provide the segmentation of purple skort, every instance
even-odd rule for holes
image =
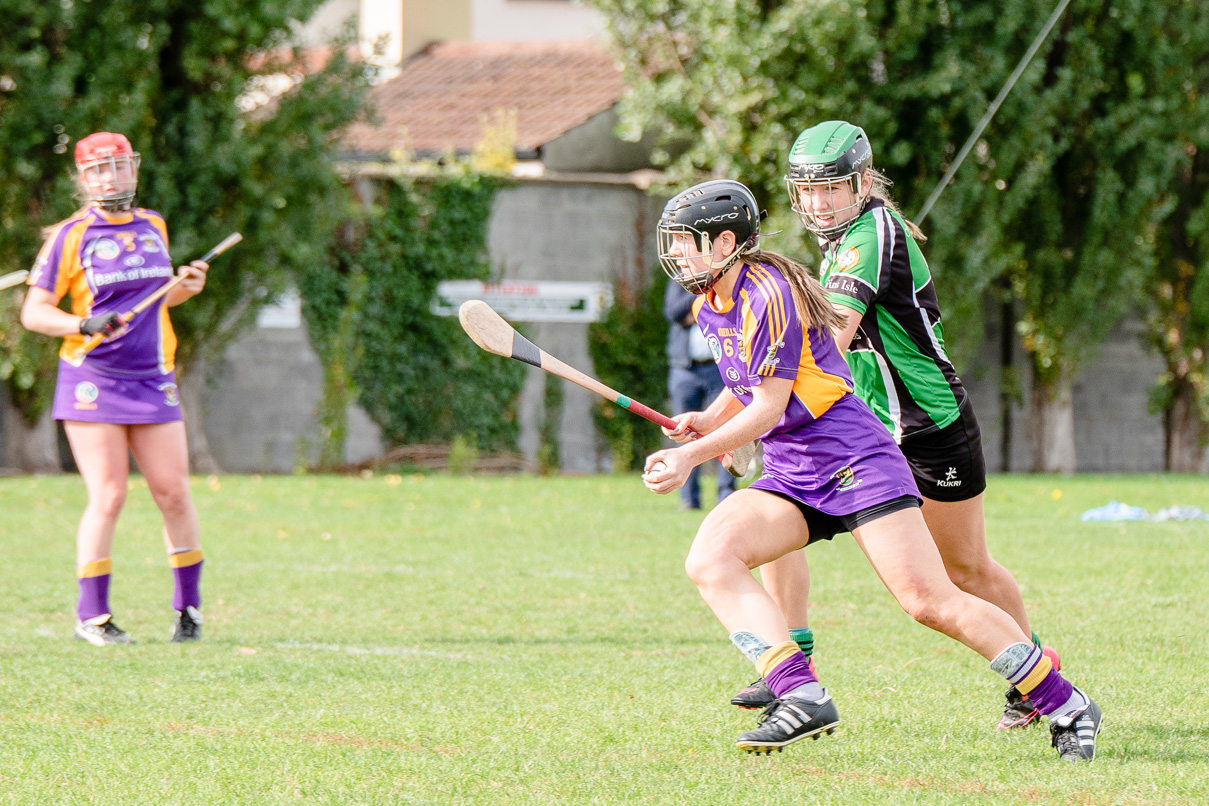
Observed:
[[[867,406],[852,394],[847,394],[834,404],[816,420],[788,434],[779,434],[764,440],[764,474],[750,487],[782,493],[826,514],[849,515],[902,496],[919,497],[917,486],[905,459],[885,428]]]
[[[98,373],[86,364],[77,368],[60,360],[57,384],[52,411],[54,419],[119,424],[150,424],[174,422],[183,420],[174,372],[147,378],[124,378]]]

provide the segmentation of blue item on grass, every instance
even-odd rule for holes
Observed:
[[[1083,521],[1153,521],[1157,522],[1174,520],[1178,521],[1209,520],[1209,514],[1199,507],[1177,505],[1165,508],[1153,515],[1143,508],[1124,504],[1114,500],[1103,506],[1086,511],[1079,517]]]

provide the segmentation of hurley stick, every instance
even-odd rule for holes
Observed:
[[[7,289],[22,284],[27,278],[30,273],[26,270],[19,270],[0,276],[0,290]]]
[[[614,390],[597,380],[553,357],[522,336],[486,303],[480,300],[470,300],[463,303],[459,310],[459,320],[465,331],[480,348],[497,355],[522,361],[576,384],[664,428],[673,429],[677,426],[675,421],[655,410]],[[717,457],[730,473],[737,477],[743,476],[747,471],[755,452],[755,442]]]

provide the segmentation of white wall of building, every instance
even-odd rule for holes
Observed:
[[[598,12],[570,0],[472,0],[472,39],[476,41],[532,41],[594,38],[604,34],[603,20]]]
[[[305,46],[310,47],[326,45],[343,30],[344,25],[350,20],[356,22],[363,0],[326,0],[316,11],[310,20],[300,23],[296,30],[301,43]]]

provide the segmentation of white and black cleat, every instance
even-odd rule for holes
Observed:
[[[201,640],[202,615],[196,607],[186,606],[184,610],[177,612],[177,621],[174,627],[171,642],[189,642]]]
[[[95,646],[101,647],[109,645],[132,644],[134,640],[114,623],[110,614],[104,614],[92,618],[77,622],[74,633],[76,639],[85,641]]]
[[[817,740],[820,734],[832,734],[840,721],[837,709],[832,698],[824,692],[824,698],[816,702],[794,697],[785,697],[775,700],[765,708],[758,727],[741,735],[737,741],[737,747],[747,753],[768,754],[775,750],[779,753],[784,746],[808,737]]]
[[[777,698],[774,695],[763,678],[760,678],[736,693],[730,700],[730,704],[749,710],[755,710],[766,707]]]
[[[1057,751],[1062,761],[1074,762],[1095,760],[1096,741],[1102,725],[1102,711],[1095,702],[1088,698],[1088,704],[1084,709],[1076,713],[1050,720],[1051,744]]]

